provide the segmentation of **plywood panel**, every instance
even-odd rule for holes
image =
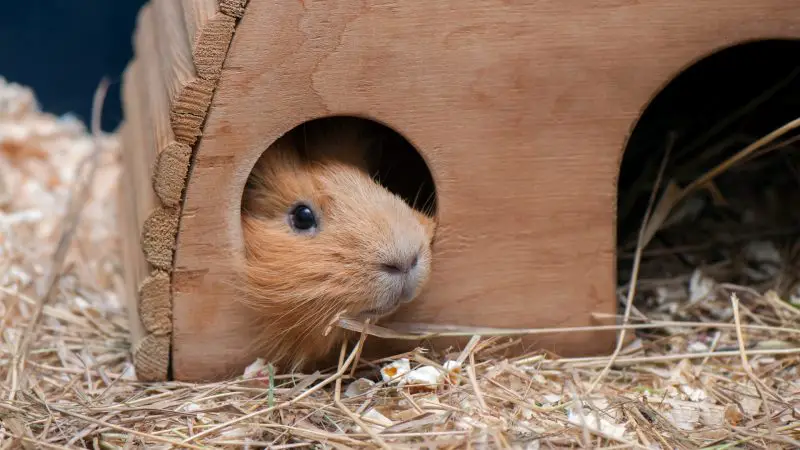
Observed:
[[[125,117],[122,134],[125,170],[120,189],[120,196],[123,206],[127,300],[131,314],[132,342],[137,376],[143,380],[165,380],[168,374],[172,328],[171,276],[174,250],[182,199],[193,147],[201,132],[203,123],[232,33],[235,19],[219,11],[216,1],[194,1],[153,0],[140,10],[134,38],[135,57],[126,70],[123,82],[123,102]]]
[[[183,8],[188,36],[191,44],[191,54],[198,74],[201,78],[209,80],[216,80],[219,76],[233,33],[236,19],[243,11],[245,1],[237,1],[235,6],[225,5],[231,2],[222,2],[225,12],[220,11],[220,3],[216,0],[181,0]],[[232,9],[237,15],[230,14]]]
[[[122,172],[118,188],[121,234],[125,239],[122,246],[124,266],[125,289],[123,294],[128,312],[132,347],[137,347],[145,334],[139,313],[137,286],[145,277],[148,271],[148,267],[142,255],[138,239],[130,239],[140,235],[141,231],[137,215],[138,210],[136,190],[134,180],[138,173],[135,158],[139,157],[137,151],[142,148],[141,137],[140,103],[132,101],[138,92],[135,82],[138,62],[134,60],[123,75],[122,101],[128,103],[125,120],[120,127],[121,147]]]

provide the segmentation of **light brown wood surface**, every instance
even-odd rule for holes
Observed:
[[[532,2],[501,0],[447,1],[260,1],[249,2],[234,32],[194,155],[181,212],[171,277],[173,377],[184,380],[209,380],[239,374],[257,355],[247,353],[253,331],[252,313],[234,300],[234,274],[243,257],[239,211],[244,182],[260,154],[283,133],[310,119],[339,114],[363,116],[385,123],[406,137],[426,158],[436,183],[440,221],[432,277],[423,296],[400,311],[395,320],[500,327],[567,327],[593,324],[590,313],[615,313],[615,257],[616,177],[627,136],[650,99],[682,69],[719,49],[753,39],[800,36],[800,9],[793,0],[678,0],[671,2],[548,0]],[[526,344],[570,355],[611,351],[615,333],[591,332],[531,337]],[[224,2],[219,11],[236,10],[235,2]]]
[[[200,133],[232,34],[235,18],[220,12],[216,1],[151,0],[139,13],[134,41],[135,56],[125,72],[123,82],[123,102],[125,113],[122,135],[124,173],[120,188],[120,201],[124,212],[123,223],[127,291],[126,295],[131,316],[132,349],[137,376],[143,380],[165,380],[168,376],[172,330],[171,274],[173,267],[173,256],[184,189],[193,147]]]
[[[190,40],[192,58],[197,71],[204,79],[217,79],[233,32],[235,18],[219,12],[219,5],[217,0],[182,0],[183,11],[186,17],[187,34]]]
[[[121,156],[123,170],[119,181],[118,190],[121,232],[124,241],[122,247],[125,284],[123,293],[127,308],[132,346],[135,351],[145,334],[138,305],[138,283],[145,278],[148,270],[138,239],[140,235],[142,221],[139,217],[137,201],[138,196],[146,196],[148,192],[138,193],[134,180],[138,175],[144,178],[145,174],[138,174],[136,160],[142,157],[134,149],[143,148],[140,132],[141,128],[140,103],[134,100],[139,92],[136,84],[138,64],[135,60],[123,74],[121,99],[125,107],[125,119],[121,126],[120,134],[123,145]]]
[[[152,5],[147,5],[140,11],[136,27],[145,31],[135,35],[134,50],[137,56],[130,65],[123,78],[123,101],[126,106],[126,118],[123,135],[124,178],[128,182],[120,186],[121,193],[130,203],[127,209],[133,220],[124,231],[128,288],[133,290],[134,296],[128,298],[129,308],[137,314],[131,319],[133,353],[137,373],[143,380],[158,379],[166,375],[166,366],[155,361],[159,353],[163,355],[164,339],[153,336],[144,324],[149,324],[150,310],[141,307],[138,300],[139,287],[148,279],[153,268],[142,256],[142,248],[139,240],[147,217],[158,205],[158,199],[149,184],[150,163],[157,153],[155,134],[163,127],[153,115],[154,100],[159,93],[157,89],[149,88],[157,74],[151,70],[147,59],[154,56],[153,35],[149,27],[153,12]]]

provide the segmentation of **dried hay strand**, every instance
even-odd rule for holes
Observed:
[[[781,253],[766,234],[755,236],[710,219],[693,224],[704,245],[677,239],[689,235],[679,221],[658,228],[673,238],[670,246],[655,238],[645,250],[640,236],[634,254],[620,253],[641,261],[634,289],[619,288],[628,316],[614,327],[634,336],[611,357],[563,358],[541,350],[523,356],[505,353],[519,335],[543,332],[581,332],[585,329],[531,330],[470,329],[416,324],[360,324],[343,318],[339,325],[363,333],[360,340],[342,347],[338,367],[311,374],[278,374],[269,363],[257,359],[238,379],[209,384],[137,382],[131,363],[126,316],[118,296],[122,281],[113,189],[119,170],[116,136],[91,136],[79,122],[40,113],[31,90],[0,80],[0,316],[0,395],[0,448],[276,448],[505,448],[526,449],[576,447],[664,449],[681,448],[800,448],[800,317],[796,244]],[[425,333],[474,336],[464,349],[421,349],[379,361],[362,361],[360,349],[365,339],[417,337]],[[63,265],[53,265],[53,254],[64,226],[80,162],[94,153],[98,143],[103,149]],[[672,204],[671,220],[695,198],[688,192],[685,201]],[[714,176],[718,192],[732,193],[736,185]],[[55,268],[55,291],[46,303],[48,273]],[[17,352],[30,327],[30,349],[24,357]],[[741,203],[769,209],[771,203],[744,197]],[[699,256],[702,252],[714,252],[713,263]],[[42,305],[40,323],[33,328],[38,305]],[[709,245],[708,235],[728,238]],[[661,204],[652,196],[653,212]],[[742,171],[733,175],[742,184]]]

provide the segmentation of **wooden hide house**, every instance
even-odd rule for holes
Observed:
[[[397,320],[491,327],[573,327],[600,324],[591,313],[616,313],[615,252],[616,183],[626,140],[644,108],[666,83],[694,62],[718,50],[749,40],[800,36],[800,8],[791,0],[676,0],[668,2],[617,0],[587,2],[583,0],[403,0],[151,0],[140,12],[134,38],[135,54],[122,80],[125,121],[122,128],[125,173],[120,186],[127,288],[137,376],[142,380],[215,380],[238,374],[259,355],[248,354],[248,309],[236,301],[231,281],[243,254],[239,211],[244,184],[258,157],[279,137],[307,120],[338,115],[358,116],[382,123],[399,133],[421,154],[435,183],[438,224],[433,274],[423,295],[398,313]],[[526,344],[566,355],[588,355],[612,351],[616,333],[596,331],[529,336]],[[408,342],[397,342],[391,349],[413,346]]]

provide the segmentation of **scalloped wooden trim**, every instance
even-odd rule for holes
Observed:
[[[192,147],[186,144],[175,142],[170,144],[159,153],[153,167],[152,186],[154,190],[163,204],[168,207],[179,207],[182,197],[183,189],[187,181],[188,170],[192,154]]]
[[[220,0],[220,8],[222,12],[233,17],[240,18],[242,17],[245,11],[247,0]]]
[[[172,265],[173,253],[175,245],[175,237],[177,233],[179,221],[179,212],[177,208],[169,208],[159,207],[153,211],[151,215],[144,222],[142,234],[142,249],[146,260],[153,266],[157,268],[168,272],[172,272]]]
[[[138,292],[140,304],[139,303],[140,317],[146,331],[154,335],[164,335],[169,336],[172,330],[172,313],[170,293],[170,277],[169,273],[160,270],[156,270],[144,280],[140,287]]]
[[[140,252],[126,251],[126,281],[139,288],[126,290],[132,323],[131,329],[134,365],[139,379],[146,381],[162,381],[168,378],[172,325],[172,295],[171,291],[174,249],[182,208],[182,201],[194,148],[200,136],[238,19],[243,15],[247,0],[222,1],[212,0],[152,0],[140,9],[134,39],[135,55],[124,75],[123,104],[126,116],[122,137],[126,153],[124,160],[126,171],[120,184],[128,249],[136,247]]]
[[[217,0],[182,0],[186,24],[191,43],[191,51],[197,73],[202,78],[214,81],[219,78],[228,47],[233,35],[236,19],[242,16],[227,13],[224,11],[235,12],[229,7],[225,7],[223,12]]]
[[[135,346],[133,352],[134,367],[136,374],[138,380],[147,382],[158,381],[162,381],[168,379],[168,373],[170,353],[170,335],[160,335],[150,334],[143,337]]]

